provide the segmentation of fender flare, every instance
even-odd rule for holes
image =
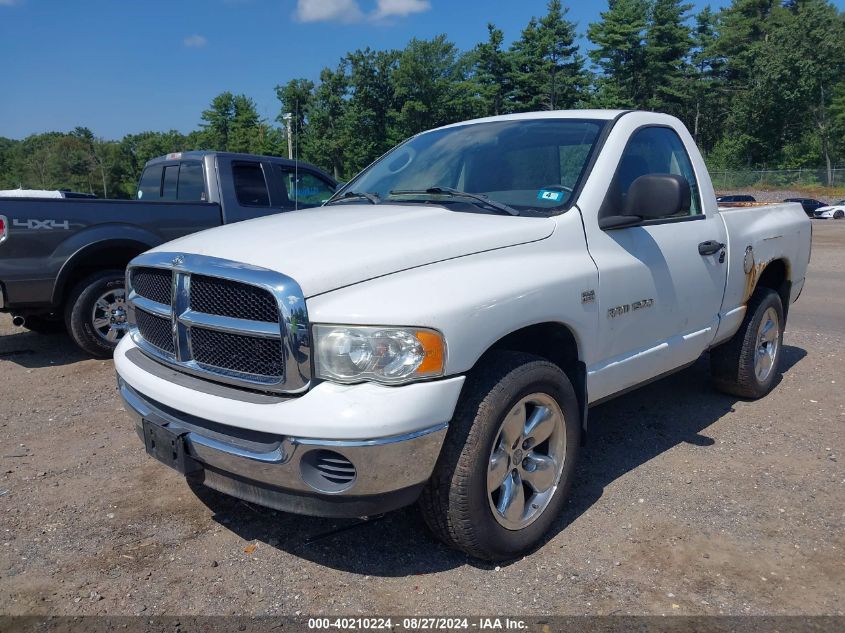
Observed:
[[[89,256],[107,249],[124,247],[128,250],[143,252],[160,244],[164,241],[155,234],[139,227],[114,225],[98,225],[88,230],[82,231],[60,245],[59,249],[54,253],[54,257],[65,259],[58,273],[53,288],[51,299],[52,305],[60,305],[65,292],[67,283],[73,272],[80,262]]]

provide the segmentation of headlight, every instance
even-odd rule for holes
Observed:
[[[370,381],[393,384],[442,375],[445,367],[445,343],[441,334],[431,329],[329,325],[314,325],[315,367],[317,377],[343,383]]]

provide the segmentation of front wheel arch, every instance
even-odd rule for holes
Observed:
[[[478,367],[487,361],[490,355],[502,352],[514,352],[533,355],[544,359],[559,367],[567,377],[575,390],[578,401],[581,420],[581,444],[585,443],[587,435],[588,404],[587,379],[586,365],[581,359],[579,348],[579,339],[572,328],[561,322],[540,322],[535,324],[517,329],[501,337],[487,348],[476,361],[474,368]]]

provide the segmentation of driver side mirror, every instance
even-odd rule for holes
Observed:
[[[691,203],[691,190],[688,182],[683,176],[672,174],[648,174],[639,177],[630,185],[621,210],[615,215],[606,216],[598,220],[601,229],[612,229],[638,225],[644,220],[666,218],[689,211]]]

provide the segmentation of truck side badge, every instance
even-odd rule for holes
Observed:
[[[582,304],[595,303],[595,290],[590,290],[582,291],[581,296],[581,300]]]

